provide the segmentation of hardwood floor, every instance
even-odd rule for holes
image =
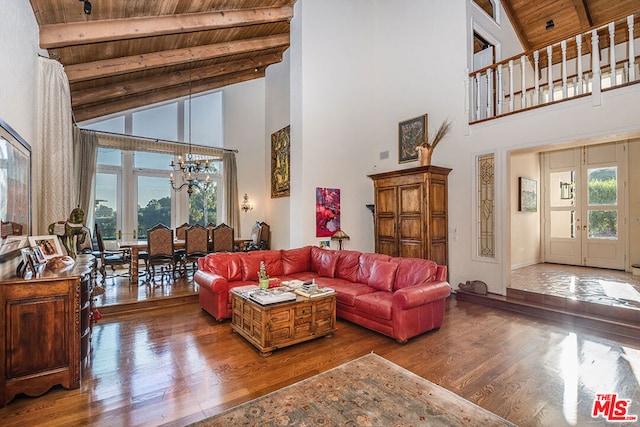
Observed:
[[[389,338],[347,322],[338,320],[338,331],[331,337],[311,341],[276,351],[269,357],[263,357],[241,337],[231,332],[229,322],[217,322],[192,302],[142,311],[110,314],[95,324],[90,358],[84,369],[80,389],[68,390],[58,387],[37,398],[20,395],[0,411],[0,426],[46,425],[57,426],[80,425],[106,426],[159,425],[184,425],[304,379],[370,352],[374,352],[516,424],[524,426],[605,425],[604,419],[591,419],[592,406],[597,393],[618,393],[618,398],[631,399],[629,414],[640,415],[640,342],[622,339],[617,341],[544,321],[451,298],[447,302],[446,320],[440,330],[421,335],[402,345]]]

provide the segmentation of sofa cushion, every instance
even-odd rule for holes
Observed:
[[[388,320],[391,320],[392,316],[392,311],[393,293],[387,292],[379,291],[358,296],[355,300],[355,309],[368,315],[377,317]]]
[[[396,290],[411,286],[427,281],[431,281],[435,280],[437,269],[437,265],[434,261],[417,258],[394,258],[390,261],[398,265],[393,291]]]
[[[283,267],[283,275],[290,275],[296,273],[306,272],[310,271],[310,256],[311,246],[307,246],[301,248],[282,250],[281,252],[281,256]]]
[[[356,277],[357,271],[359,264],[359,258],[362,253],[355,251],[351,251],[343,250],[339,251],[339,255],[335,270],[334,277],[338,278],[345,279],[351,282],[356,282]]]
[[[377,292],[377,290],[364,284],[342,281],[327,285],[336,290],[337,296],[337,302],[353,307],[355,304],[355,299],[361,295]]]
[[[368,285],[376,289],[383,291],[392,292],[398,264],[396,263],[385,261],[375,260],[371,269],[371,273],[369,278]]]
[[[282,256],[281,251],[277,250],[265,250],[261,251],[265,264],[268,276],[271,277],[281,277],[284,273],[283,269]]]
[[[251,251],[253,252],[244,253],[241,258],[242,272],[242,280],[247,281],[258,281],[258,273],[260,269],[260,262],[265,260],[263,256],[262,251]]]
[[[317,272],[319,276],[333,278],[334,276],[337,263],[339,256],[339,251],[328,250],[317,247],[311,247],[311,271]]]
[[[362,253],[359,259],[359,264],[358,269],[356,275],[356,282],[361,283],[368,284],[370,274],[374,261],[378,260],[383,261],[387,261],[392,260],[390,256],[382,254],[370,253]]]
[[[225,278],[229,281],[234,281],[241,280],[241,264],[240,257],[233,253],[224,253],[213,253],[206,256],[204,260],[204,269],[212,273],[216,274]]]

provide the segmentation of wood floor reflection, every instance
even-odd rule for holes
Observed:
[[[630,340],[612,340],[544,321],[451,298],[447,302],[445,321],[442,329],[418,336],[403,346],[389,338],[347,322],[337,321],[338,331],[330,338],[323,338],[275,351],[270,357],[263,357],[241,337],[231,332],[229,322],[218,322],[200,309],[196,302],[142,311],[110,314],[95,324],[90,358],[84,369],[80,389],[68,390],[58,387],[37,398],[20,395],[0,411],[0,426],[46,425],[57,426],[82,425],[105,426],[162,425],[184,425],[317,374],[372,351],[520,426],[605,425],[604,419],[591,419],[592,405],[597,393],[618,393],[619,398],[631,399],[629,414],[640,415],[640,343]]]

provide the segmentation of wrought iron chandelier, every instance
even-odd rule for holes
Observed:
[[[191,135],[192,97],[192,69],[190,64],[189,73],[189,91],[188,104],[189,108],[188,121],[188,150],[183,161],[183,156],[178,156],[178,162],[172,159],[170,164],[173,170],[182,174],[183,184],[176,186],[174,174],[172,171],[169,178],[172,189],[178,191],[186,186],[189,197],[193,192],[195,186],[206,193],[211,184],[210,178],[209,174],[217,173],[214,166],[209,164],[209,159],[202,159],[192,153]],[[197,175],[207,173],[204,181],[199,179]]]

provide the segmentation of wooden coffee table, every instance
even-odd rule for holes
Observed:
[[[257,348],[262,356],[269,356],[273,350],[324,336],[330,336],[335,332],[336,312],[336,294],[315,298],[309,298],[298,296],[295,301],[263,305],[259,304],[232,290],[232,330],[242,336]]]

